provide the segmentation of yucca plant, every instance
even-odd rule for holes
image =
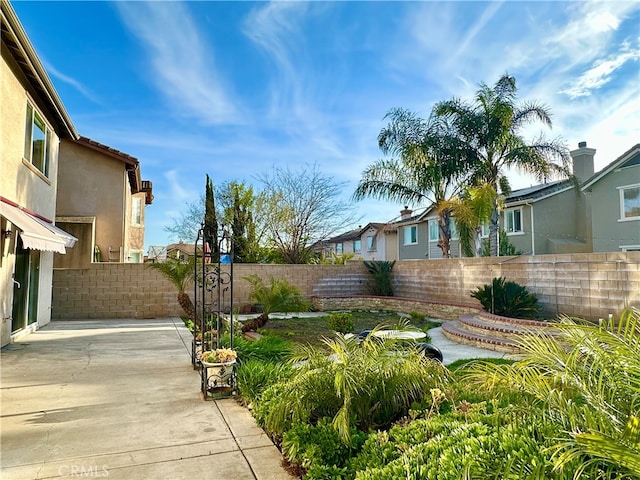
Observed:
[[[640,310],[632,308],[623,313],[617,321],[611,319],[599,325],[564,317],[557,328],[559,333],[556,337],[526,336],[519,343],[526,357],[510,366],[479,365],[469,373],[469,378],[499,390],[504,388],[528,393],[541,402],[548,412],[548,420],[558,424],[558,432],[566,432],[555,446],[555,467],[558,471],[578,460],[581,466],[575,470],[573,478],[640,478]]]
[[[538,303],[537,296],[528,292],[525,287],[511,281],[508,281],[503,277],[493,279],[491,284],[487,284],[471,292],[471,296],[479,300],[485,310],[494,314],[517,318],[534,318],[540,313],[540,307]]]
[[[192,258],[185,262],[170,256],[165,262],[149,263],[148,267],[159,271],[177,288],[178,292],[177,300],[189,319],[196,320],[196,313],[193,303],[185,290],[186,286],[194,277],[194,264],[195,260]]]

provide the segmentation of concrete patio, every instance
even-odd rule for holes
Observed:
[[[280,465],[281,455],[248,412],[232,399],[205,401],[201,398],[199,376],[190,364],[189,333],[179,319],[155,319],[151,320],[55,321],[22,340],[7,346],[1,351],[1,477],[12,480],[57,478],[164,479],[176,480],[196,478],[246,480],[293,479]]]

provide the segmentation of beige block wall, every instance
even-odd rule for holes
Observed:
[[[421,261],[417,260],[397,262],[394,268],[396,296],[428,303],[443,303],[474,307],[480,306],[470,295],[471,290],[491,281],[494,276],[502,276],[526,286],[530,291],[537,294],[547,314],[552,317],[558,312],[590,319],[605,317],[610,313],[617,315],[627,306],[640,307],[640,252],[609,254],[546,255],[531,257],[512,257]],[[54,281],[52,317],[57,319],[70,318],[147,318],[169,316],[181,316],[182,312],[177,302],[175,288],[156,271],[139,264],[94,264],[90,268],[78,270],[54,270]],[[248,302],[249,286],[244,277],[250,274],[256,274],[267,281],[271,278],[285,278],[300,289],[303,294],[310,296],[322,285],[323,296],[367,295],[367,284],[361,280],[368,275],[361,262],[352,262],[345,265],[264,265],[242,264],[234,265],[234,306],[240,307]],[[345,288],[345,280],[353,283],[352,288]],[[193,297],[193,286],[186,291]]]

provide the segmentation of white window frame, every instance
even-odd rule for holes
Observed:
[[[618,248],[620,248],[622,252],[639,251],[640,251],[640,245],[622,245]]]
[[[143,251],[139,250],[131,250],[129,253],[129,263],[143,263],[144,259]],[[135,255],[139,255],[138,260],[140,261],[134,262],[133,260],[133,256]]]
[[[632,189],[640,189],[640,183],[634,184],[623,186],[617,187],[619,191],[620,207],[620,216],[618,221],[621,222],[636,221],[640,220],[640,215],[636,216],[628,217],[625,216],[625,206],[624,191]]]
[[[429,219],[428,221],[429,237],[429,241],[432,242],[437,242],[439,239],[439,226],[437,221],[434,217],[434,219]]]
[[[25,133],[23,157],[25,161],[46,178],[48,179],[50,169],[51,157],[52,130],[45,118],[35,107],[31,101],[27,101],[27,105],[25,121]],[[34,159],[34,134],[35,126],[41,131],[44,127],[43,136],[43,149],[42,158]],[[37,124],[41,123],[42,127]],[[41,161],[43,165],[39,165]],[[34,163],[35,159],[37,163]]]
[[[353,241],[353,253],[361,253],[361,240],[359,239]]]
[[[504,210],[504,228],[508,236],[509,235],[524,235],[523,218],[523,211],[522,207],[515,207],[517,208],[512,208]],[[516,211],[520,212],[519,213],[520,221],[519,230],[509,230],[509,216],[513,216]],[[514,222],[512,219],[512,225]]]
[[[344,244],[341,242],[339,242],[335,244],[335,249],[336,255],[342,255],[344,252]]]
[[[481,238],[488,238],[490,235],[490,224],[488,223],[484,223],[480,225],[481,233]]]
[[[136,226],[142,225],[142,198],[138,197],[133,197],[132,200],[131,221],[132,225],[138,225]]]
[[[454,218],[450,218],[450,223],[449,221],[451,236],[451,240],[459,240],[459,233],[456,222]]]
[[[369,235],[365,238],[367,238],[367,251],[372,252],[372,251],[376,251],[377,248],[375,235]]]
[[[404,245],[414,245],[418,244],[418,231],[417,224],[413,224],[415,225],[409,225],[404,227]],[[407,235],[407,232],[410,232],[415,231],[415,240],[416,241],[412,241],[414,236],[413,234],[411,234]],[[409,241],[407,241],[407,238],[409,238]]]

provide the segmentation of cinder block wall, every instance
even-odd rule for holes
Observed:
[[[640,306],[640,252],[601,254],[578,254],[438,260],[409,260],[397,262],[393,270],[396,296],[424,301],[476,306],[480,305],[469,296],[472,290],[491,281],[493,277],[503,276],[525,286],[538,296],[548,316],[555,316],[557,312],[590,319],[605,317],[610,313],[617,315],[627,306]],[[52,319],[113,318],[147,318],[182,315],[175,288],[160,273],[141,264],[100,263],[79,270],[54,270],[52,309]],[[239,307],[248,303],[249,285],[243,277],[254,273],[267,281],[271,278],[285,278],[300,289],[303,295],[321,297],[366,295],[369,291],[370,276],[360,261],[344,265],[270,265],[238,264],[234,266],[234,305]],[[193,286],[186,290],[193,298]]]

